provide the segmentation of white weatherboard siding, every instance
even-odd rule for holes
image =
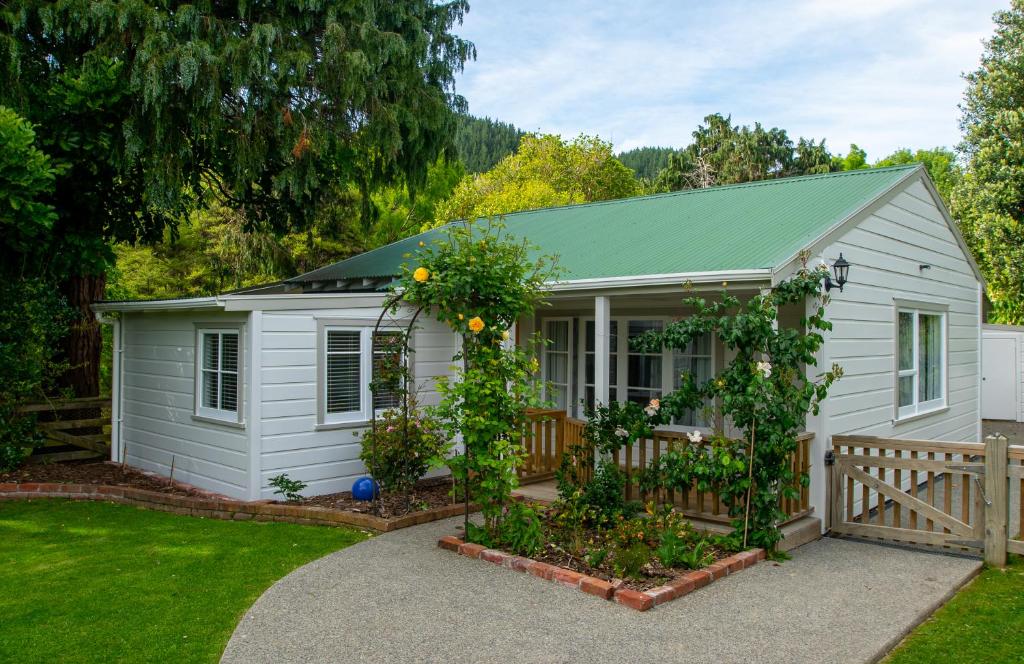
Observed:
[[[980,286],[968,260],[925,186],[916,179],[827,247],[823,254],[830,263],[842,252],[852,265],[844,293],[834,289],[826,314],[834,325],[823,349],[822,370],[835,362],[844,369],[844,376],[834,386],[825,403],[814,448],[812,483],[816,511],[825,514],[825,479],[821,460],[834,434],[861,434],[895,438],[978,442],[980,434],[979,392]],[[896,301],[928,303],[947,306],[947,346],[946,409],[903,421],[895,420],[895,391]]]
[[[313,495],[349,490],[354,480],[366,472],[359,458],[361,433],[368,427],[365,423],[332,428],[317,425],[317,348],[317,319],[325,319],[337,324],[340,320],[352,320],[358,326],[372,325],[381,311],[378,307],[341,309],[266,311],[262,312],[261,391],[261,498],[273,498],[273,490],[268,485],[269,478],[284,473],[309,485],[304,494]],[[435,377],[449,374],[455,347],[455,336],[448,328],[424,315],[419,317],[412,342],[414,352],[412,371],[423,405],[437,404],[437,396],[433,386]]]
[[[124,457],[126,464],[170,476],[173,463],[173,479],[233,497],[246,498],[248,491],[248,433],[241,427],[195,420],[194,413],[196,324],[246,323],[247,315],[212,312],[191,313],[156,313],[124,314],[122,331],[124,348],[122,361],[123,389],[123,437]],[[243,343],[240,360],[244,382],[239,391],[241,408],[245,408],[244,397],[248,392],[247,344]]]

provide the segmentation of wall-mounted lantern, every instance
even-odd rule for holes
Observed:
[[[841,252],[839,257],[834,263],[832,267],[835,276],[833,281],[831,275],[826,274],[825,279],[825,287],[826,291],[831,291],[833,287],[838,287],[841,293],[847,280],[850,264],[843,256]]]

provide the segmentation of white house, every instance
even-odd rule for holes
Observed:
[[[827,336],[817,367],[839,363],[846,371],[817,417],[811,418],[811,505],[819,515],[826,513],[824,455],[833,434],[858,433],[900,438],[980,441],[981,277],[961,237],[922,166],[905,166],[766,181],[512,214],[505,218],[507,230],[558,256],[565,278],[551,286],[550,305],[517,325],[517,339],[536,329],[553,341],[541,357],[543,379],[551,384],[549,399],[577,416],[584,404],[613,399],[646,401],[672,389],[682,370],[708,376],[726,361],[722,347],[708,338],[683,353],[642,354],[631,351],[628,338],[682,316],[683,281],[713,296],[724,288],[743,297],[771,287],[799,268],[801,252],[832,264],[841,253],[852,265],[843,291],[833,290],[827,315],[835,327]],[[388,285],[408,253],[440,231],[432,231],[268,287],[214,297],[148,302],[103,302],[94,307],[101,315],[116,311],[113,458],[167,475],[173,461],[175,478],[224,494],[251,499],[271,497],[267,478],[283,472],[309,483],[308,493],[345,491],[360,473],[358,433],[366,428],[375,404],[367,387],[373,367],[372,332]],[[412,373],[431,401],[431,379],[448,371],[457,340],[445,327],[422,316],[413,337]],[[780,324],[797,326],[804,311],[782,311]],[[677,427],[707,426],[695,412]]]

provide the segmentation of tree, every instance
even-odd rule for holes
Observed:
[[[828,172],[835,169],[834,160],[823,143],[801,138],[795,146],[785,130],[777,128],[766,129],[758,122],[752,127],[731,125],[731,116],[713,114],[705,117],[703,122],[692,134],[693,140],[687,147],[668,157],[667,164],[658,175],[656,186],[659,190],[666,191],[739,183],[774,178]]]
[[[924,165],[947,207],[949,207],[953,190],[958,186],[963,177],[963,170],[957,161],[955,152],[943,147],[937,147],[932,149],[920,149],[913,151],[908,148],[902,148],[888,156],[875,162],[874,167],[883,167],[907,164],[920,163]]]
[[[459,115],[455,143],[459,159],[469,173],[482,173],[488,171],[507,156],[514,153],[525,133],[510,123],[493,120],[489,117],[479,118],[469,115]]]
[[[633,170],[637,177],[649,181],[653,181],[661,170],[667,165],[670,156],[676,152],[676,148],[644,146],[619,153],[617,157],[624,165]]]
[[[437,3],[427,0],[381,3],[359,0],[345,5],[296,3],[219,5],[87,0],[59,0],[48,3],[14,0],[0,11],[0,98],[39,126],[43,145],[62,169],[53,200],[58,216],[47,268],[65,278],[65,293],[82,315],[67,347],[74,373],[68,379],[78,395],[96,394],[99,336],[87,306],[103,293],[103,273],[111,259],[108,241],[157,241],[191,206],[213,197],[243,214],[247,224],[280,232],[309,228],[316,213],[352,186],[359,188],[367,212],[372,188],[401,180],[414,191],[425,181],[427,168],[451,141],[455,111],[466,105],[453,91],[454,75],[474,53],[473,45],[450,34],[467,9],[465,0]]]
[[[867,155],[866,151],[860,148],[855,144],[851,144],[849,152],[845,156],[841,155],[834,156],[832,160],[833,166],[832,170],[841,171],[848,171],[864,169],[870,167],[867,161]]]
[[[57,217],[54,208],[44,201],[52,194],[56,171],[49,157],[37,147],[35,133],[30,123],[11,109],[0,106],[0,232],[0,265],[8,278],[19,278],[32,261],[41,259],[37,250],[41,240],[47,238]]]
[[[952,195],[952,208],[985,276],[995,319],[1001,323],[1024,324],[1024,174],[1024,55],[1024,0],[1012,0],[1010,9],[994,13],[995,35],[986,41],[979,68],[966,75],[967,86],[961,108],[964,139],[959,148],[968,162],[965,176]]]
[[[440,225],[454,219],[472,219],[546,207],[629,197],[639,193],[641,187],[630,170],[614,157],[611,144],[594,137],[582,135],[571,141],[566,141],[555,135],[528,135],[523,137],[517,152],[504,158],[491,170],[480,175],[466,177],[458,185],[449,199],[438,205],[434,225]]]

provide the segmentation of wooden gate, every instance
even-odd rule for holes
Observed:
[[[830,529],[833,534],[879,539],[888,541],[982,550],[991,563],[1005,564],[1006,551],[1023,551],[1024,516],[1021,512],[1021,498],[1024,491],[1024,447],[1008,446],[1005,437],[990,437],[983,443],[900,440],[861,436],[834,436],[830,496]]]

